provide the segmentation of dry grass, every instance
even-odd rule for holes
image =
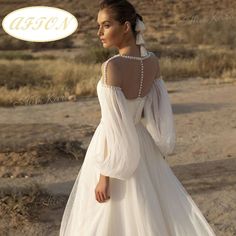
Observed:
[[[80,55],[76,56],[72,59],[58,59],[50,60],[46,59],[28,60],[13,59],[9,60],[4,59],[0,60],[0,68],[2,72],[0,75],[0,106],[6,106],[20,105],[41,104],[70,100],[72,97],[77,98],[85,96],[97,96],[96,85],[101,75],[101,63],[98,62],[106,60],[114,52],[110,51],[97,49],[92,49],[81,57]],[[230,78],[235,79],[236,57],[235,51],[204,49],[190,49],[186,47],[157,47],[157,50],[153,44],[150,50],[155,52],[160,59],[160,67],[165,80],[180,80],[192,77],[215,78]]]
[[[92,96],[96,95],[96,87],[95,85],[99,78],[101,64],[91,64],[89,65],[81,63],[77,63],[72,61],[67,61],[59,59],[54,61],[48,60],[27,61],[15,60],[11,61],[5,60],[0,60],[0,67],[2,72],[0,76],[0,103],[2,106],[19,105],[40,104],[52,102],[56,102],[68,100],[71,95],[82,96],[88,95]]]
[[[222,19],[218,16],[214,21],[212,20],[197,21],[185,25],[181,25],[180,30],[181,30],[186,43],[190,43],[194,45],[202,44],[207,45],[212,45],[220,47],[225,46],[229,48],[230,49],[236,49],[236,16],[231,16],[231,18],[222,18]]]
[[[42,190],[40,188],[37,184],[32,184],[32,187],[24,191],[17,192],[13,192],[5,193],[3,197],[0,198],[0,225],[1,235],[13,235],[14,229],[17,233],[21,231],[25,236],[28,232],[23,232],[20,230],[26,229],[30,225],[35,222],[44,222],[44,217],[44,212],[48,212],[47,215],[51,211],[63,208],[67,200],[67,196],[63,197],[64,196],[53,196]]]
[[[160,59],[161,69],[164,76],[166,80],[180,80],[185,79],[191,77],[214,78],[225,78],[225,76],[229,77],[236,80],[235,74],[236,62],[236,57],[234,52],[227,52],[229,51],[221,52],[214,52],[211,50],[198,50],[195,57],[191,58],[181,58],[164,57]]]

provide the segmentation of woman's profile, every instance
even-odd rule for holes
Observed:
[[[215,236],[214,232],[195,203],[174,174],[164,158],[173,152],[175,145],[175,128],[171,103],[160,70],[158,59],[155,54],[146,49],[142,33],[145,28],[142,16],[137,13],[133,5],[125,0],[102,0],[100,4],[97,20],[99,28],[97,34],[104,48],[116,48],[119,52],[104,62],[101,68],[101,77],[97,84],[97,91],[101,112],[101,119],[94,133],[87,150],[83,164],[75,181],[62,217],[60,229],[60,236]]]

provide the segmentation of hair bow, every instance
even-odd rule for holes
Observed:
[[[140,50],[141,56],[145,56],[147,55],[147,51],[144,45],[145,45],[145,43],[142,33],[146,28],[143,21],[141,21],[137,16],[135,30],[137,32],[136,37],[136,44],[139,45],[140,45]]]

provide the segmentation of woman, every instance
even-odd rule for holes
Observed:
[[[119,53],[106,61],[102,66],[102,76],[97,85],[97,92],[101,110],[101,120],[91,140],[82,166],[75,182],[67,203],[61,223],[60,236],[214,236],[215,234],[198,208],[172,171],[163,157],[172,153],[175,145],[175,130],[172,110],[168,94],[161,76],[158,61],[154,54],[146,50],[142,36],[142,32],[145,28],[142,18],[128,1],[112,1],[104,0],[100,4],[97,21],[99,25],[98,36],[102,42],[104,48],[116,47]]]

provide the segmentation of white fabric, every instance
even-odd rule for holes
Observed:
[[[101,112],[102,116],[101,121],[101,127],[102,131],[99,140],[100,145],[97,145],[97,149],[95,155],[96,155],[97,165],[100,170],[100,173],[104,175],[120,179],[127,179],[131,177],[134,171],[137,167],[139,162],[140,157],[139,142],[136,129],[132,117],[127,108],[126,101],[121,89],[117,88],[112,88],[108,86],[98,87],[103,90],[98,92],[98,96],[101,107]],[[107,146],[107,155],[104,154],[106,149],[104,149],[105,143]]]
[[[175,236],[215,236],[215,234],[197,206],[176,177],[161,153],[171,153],[174,145],[174,127],[172,123],[170,104],[163,81],[156,81],[147,97],[141,99],[127,100],[119,87],[104,85],[100,79],[97,85],[98,98],[101,107],[102,119],[95,131],[87,150],[84,161],[72,189],[63,216],[60,229],[60,236]],[[97,202],[95,195],[95,189],[100,177],[100,173],[110,175],[109,192],[110,199],[102,203]],[[143,108],[145,112],[144,123],[140,116]]]
[[[175,128],[173,114],[171,105],[167,90],[164,83],[163,78],[154,80],[154,85],[146,101],[144,108],[145,125],[150,134],[163,155],[166,156],[172,153],[174,149],[175,145]]]
[[[145,47],[145,41],[143,37],[143,30],[144,32],[146,28],[144,22],[142,21],[137,17],[136,22],[135,31],[137,32],[136,37],[136,45],[140,45],[140,51],[141,57],[146,56],[148,52],[147,51]]]

